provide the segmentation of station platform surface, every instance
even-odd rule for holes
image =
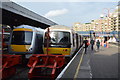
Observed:
[[[96,45],[94,45],[94,49],[92,52],[91,48],[90,50],[91,46],[88,47],[87,54],[84,54],[84,49],[83,49],[80,51],[78,53],[72,61],[68,63],[67,67],[66,65],[66,70],[64,67],[64,69],[56,79],[57,80],[69,79],[73,80],[86,79],[98,79],[100,78],[104,80],[107,79],[105,80],[109,79],[114,80],[118,80],[118,54],[119,50],[118,52],[118,47],[117,45],[109,44],[109,47],[108,48],[104,47],[101,46],[99,50],[96,49]]]

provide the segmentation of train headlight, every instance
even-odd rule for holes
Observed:
[[[46,49],[46,51],[50,51],[50,49]]]
[[[11,47],[11,50],[14,51],[13,47]]]
[[[63,49],[63,51],[69,51],[67,49]]]
[[[32,48],[31,48],[27,51],[32,51]]]
[[[68,51],[66,48],[65,51]]]

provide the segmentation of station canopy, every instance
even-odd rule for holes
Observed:
[[[44,29],[52,25],[56,25],[58,24],[44,17],[39,15],[40,14],[36,14],[36,13],[29,10],[13,2],[9,1],[10,2],[0,2],[0,12],[2,13],[1,18],[2,16],[2,22],[0,24],[8,25],[12,28],[15,26],[24,25],[22,24],[27,25],[43,28],[41,29]]]

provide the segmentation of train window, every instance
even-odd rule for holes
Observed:
[[[3,34],[3,41],[9,41],[10,35],[11,34]]]
[[[32,41],[32,37],[33,33],[28,31],[14,31],[12,35],[12,39],[11,43],[13,44],[22,45],[30,45]]]
[[[26,44],[31,44],[32,38],[32,32],[25,32],[25,40],[24,40]]]
[[[50,41],[49,41],[51,45],[55,45],[53,46],[58,45],[63,45],[61,46],[70,44],[70,33],[69,32],[55,31],[51,31],[49,35],[50,35]],[[47,38],[45,36],[45,41],[43,42],[47,42]]]
[[[8,47],[9,40],[10,36],[10,34],[5,34],[4,32],[3,37],[3,46],[4,48]]]

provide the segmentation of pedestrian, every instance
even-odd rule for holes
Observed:
[[[84,49],[85,47],[85,55],[87,53],[88,41],[85,37],[85,40],[83,42],[85,46]]]
[[[93,38],[90,42],[91,46],[91,50],[93,50],[95,40],[94,42]]]
[[[100,41],[98,39],[96,43],[97,49],[98,51],[100,46]]]

